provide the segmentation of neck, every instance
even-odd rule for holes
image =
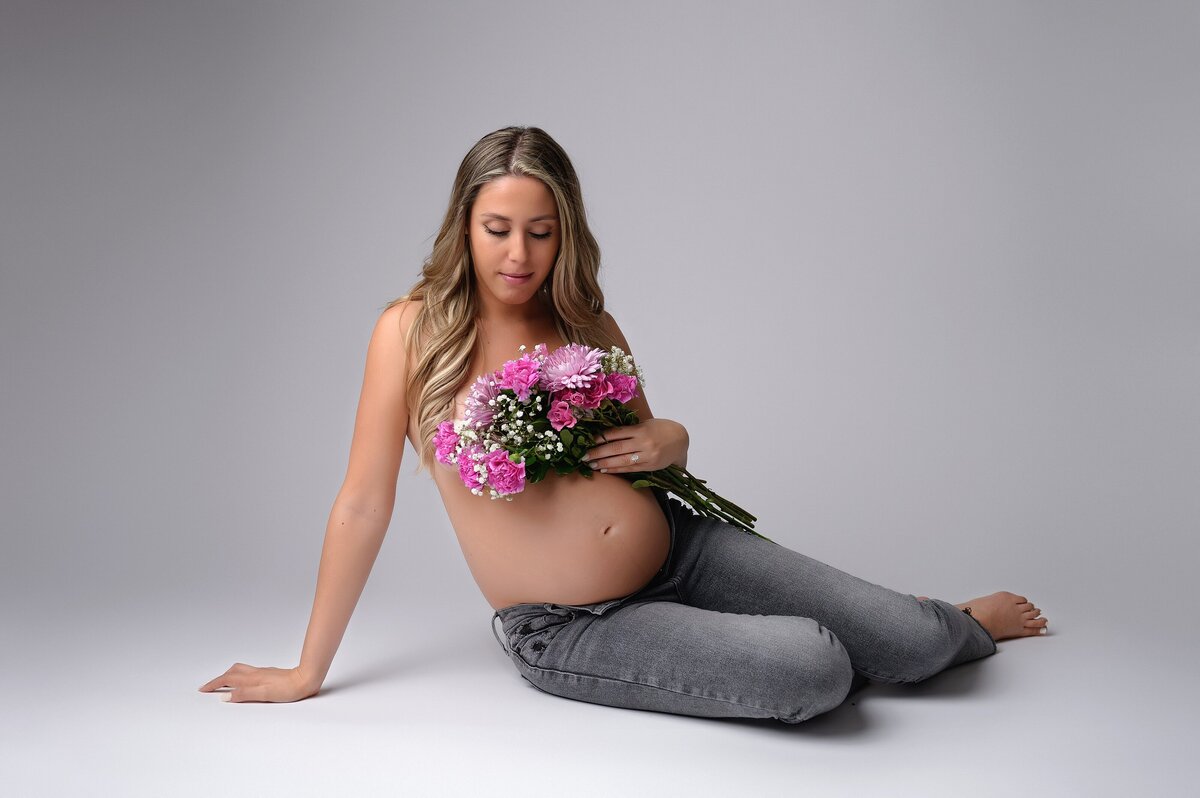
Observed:
[[[521,324],[526,325],[553,321],[554,315],[551,302],[539,291],[533,298],[521,305],[509,305],[492,300],[491,302],[481,296],[480,307],[476,317],[485,324],[494,325]]]

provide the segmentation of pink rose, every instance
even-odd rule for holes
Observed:
[[[484,461],[488,470],[488,484],[498,493],[504,495],[522,492],[525,482],[525,462],[514,463],[510,460],[507,452],[502,449],[497,449],[486,455]]]
[[[574,427],[576,423],[576,419],[568,403],[562,400],[559,400],[552,403],[551,409],[548,414],[548,419],[555,430],[559,431],[565,427]]]
[[[483,488],[483,483],[475,469],[477,462],[484,455],[482,447],[476,444],[465,448],[459,455],[458,461],[460,478],[467,487],[473,490]]]
[[[632,399],[637,396],[637,379],[634,375],[610,374],[606,376],[606,381],[610,386],[610,393],[612,399],[623,404],[628,402]]]
[[[459,443],[460,437],[454,431],[454,423],[450,421],[445,421],[439,424],[433,440],[436,451],[436,459],[441,463],[449,465],[453,462],[452,457]]]
[[[594,381],[582,391],[583,399],[582,406],[588,409],[593,409],[598,408],[605,398],[608,398],[612,391],[611,386],[606,379],[601,378]]]
[[[567,402],[569,405],[577,407],[584,407],[586,399],[583,392],[575,390],[566,390],[552,396],[552,401],[560,399]]]
[[[524,402],[528,401],[530,395],[536,388],[540,380],[540,362],[529,355],[524,355],[519,359],[507,361],[504,365],[498,387],[510,389],[515,392],[519,401]]]

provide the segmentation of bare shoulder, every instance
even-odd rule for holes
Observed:
[[[602,312],[601,321],[603,327],[614,342],[619,347],[628,354],[632,354],[628,342],[618,324],[616,320],[611,313],[606,310]]]
[[[381,315],[376,327],[384,328],[388,331],[400,334],[402,342],[407,340],[412,326],[424,303],[423,300],[405,300],[387,308]]]
[[[385,309],[376,321],[372,335],[370,348],[378,351],[383,357],[378,359],[389,361],[388,370],[393,369],[397,366],[406,367],[407,343],[415,320],[423,304],[422,300],[405,300]]]

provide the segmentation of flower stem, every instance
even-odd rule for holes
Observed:
[[[695,476],[682,467],[671,465],[666,468],[651,472],[644,472],[625,475],[637,482],[642,482],[673,493],[700,515],[721,520],[766,540],[770,539],[754,530],[753,526],[757,518],[744,509],[714,492],[707,486],[706,481]]]

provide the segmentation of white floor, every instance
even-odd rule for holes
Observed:
[[[1076,593],[1039,601],[1053,617],[1053,633],[1043,638],[1003,642],[996,656],[951,670],[916,688],[869,685],[832,713],[796,727],[765,721],[708,720],[596,706],[541,694],[519,677],[487,630],[487,613],[449,604],[442,615],[433,598],[420,616],[402,617],[375,597],[360,607],[321,696],[289,705],[230,704],[195,689],[240,656],[254,655],[253,665],[293,662],[306,616],[296,607],[122,606],[48,607],[25,613],[11,625],[5,657],[9,692],[0,723],[3,793],[10,796],[493,795],[736,795],[740,794],[1124,796],[1194,794],[1182,777],[1191,770],[1190,719],[1198,695],[1190,675],[1197,647],[1191,638],[1172,641],[1168,614],[1147,620],[1117,598]]]

